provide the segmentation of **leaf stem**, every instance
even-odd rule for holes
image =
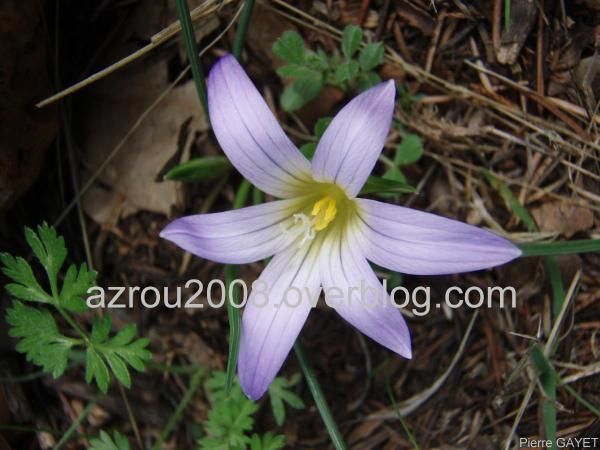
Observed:
[[[600,239],[591,239],[589,240],[555,241],[556,242],[534,243],[524,243],[518,244],[519,248],[523,251],[522,257],[545,256],[576,254],[591,252],[596,252],[600,251]]]
[[[96,405],[98,396],[96,396],[81,412],[77,418],[69,427],[65,433],[58,442],[52,450],[60,450],[71,438],[71,437],[79,426],[91,412],[94,406]]]
[[[318,410],[330,436],[332,443],[337,450],[344,450],[347,448],[328,405],[310,362],[301,345],[298,339],[294,345],[294,349],[299,363],[303,372],[307,383],[313,397]]]
[[[237,29],[233,46],[233,55],[239,60],[244,43],[246,34],[251,18],[255,1],[256,0],[245,0],[245,1],[239,24]]]
[[[57,305],[59,305],[58,298],[54,298],[55,306],[61,315],[73,329],[75,329],[82,338],[87,347],[90,343],[89,338],[87,334],[76,322],[70,315],[70,314],[61,307]]]
[[[197,390],[200,386],[203,378],[207,371],[205,368],[199,368],[191,377],[189,386],[183,397],[177,406],[177,408],[169,419],[159,438],[152,448],[152,450],[160,450],[164,442],[170,435],[188,404],[192,399]]]
[[[229,346],[226,376],[226,393],[229,395],[234,382],[238,356],[241,330],[241,320],[239,310],[233,306],[234,301],[237,305],[238,300],[237,291],[234,291],[230,297],[229,293],[232,281],[237,277],[237,267],[232,265],[227,265],[225,268],[225,283],[227,290],[227,309],[229,325]]]
[[[190,64],[195,84],[199,99],[203,107],[208,118],[208,111],[207,94],[205,80],[199,56],[198,48],[196,42],[188,5],[187,0],[176,0],[177,9],[182,29],[186,51]]]
[[[229,348],[226,375],[226,392],[229,394],[233,385],[236,369],[239,351],[241,328],[241,321],[239,309],[233,306],[233,302],[237,303],[237,296],[235,291],[231,299],[227,294],[227,308],[230,331],[229,340]],[[233,204],[233,209],[238,209],[244,206],[252,186],[245,178],[240,185],[236,194]],[[228,293],[231,283],[237,275],[237,270],[236,266],[226,264],[225,269],[226,286]]]

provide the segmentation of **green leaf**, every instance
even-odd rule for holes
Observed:
[[[359,63],[353,60],[351,60],[341,64],[336,70],[334,77],[336,83],[342,83],[354,79],[358,75],[359,69]]]
[[[258,405],[244,396],[237,378],[228,394],[227,391],[227,374],[222,371],[213,371],[210,378],[206,381],[205,386],[208,392],[208,397],[212,406],[208,415],[208,419],[204,424],[205,431],[207,436],[199,440],[199,449],[218,449],[229,450],[234,449],[245,450],[251,441],[247,434],[251,431],[254,423],[253,414],[258,410]]]
[[[322,72],[329,70],[329,63],[327,55],[322,49],[318,49],[316,53],[310,50],[306,50],[305,55],[305,65],[310,68],[317,71]]]
[[[282,108],[288,112],[292,112],[300,108],[313,99],[317,97],[323,86],[323,80],[320,75],[312,77],[299,79],[285,88],[280,100]]]
[[[300,79],[317,77],[321,76],[320,72],[308,67],[303,65],[294,64],[291,64],[280,67],[276,71],[279,75],[284,78],[295,79]]]
[[[262,437],[255,433],[252,436],[250,442],[250,450],[277,450],[285,448],[285,436],[281,435],[275,435],[267,431]]]
[[[9,336],[20,338],[15,350],[25,354],[27,360],[42,367],[42,370],[56,378],[63,374],[66,368],[71,348],[79,342],[77,340],[63,336],[59,331],[56,323],[49,311],[28,306],[18,301],[14,301],[12,307],[7,312],[6,320],[10,326],[9,331]]]
[[[237,382],[233,386],[228,395],[226,391],[227,377],[223,371],[214,371],[205,385],[209,392],[209,396],[212,406],[204,426],[207,436],[199,441],[200,449],[245,449],[251,439],[245,434],[252,429],[254,422],[252,417],[259,407],[256,403],[246,398]]]
[[[135,337],[137,333],[137,326],[133,323],[131,323],[122,328],[113,338],[111,342],[113,346],[123,346],[131,342]]]
[[[347,25],[344,29],[342,40],[342,50],[345,56],[349,61],[358,49],[362,38],[362,31],[360,27],[353,25]]]
[[[191,182],[206,181],[221,177],[231,170],[231,165],[228,159],[223,156],[205,156],[207,157],[194,158],[171,169],[165,175],[163,179],[186,182]]]
[[[122,343],[122,336],[118,339],[116,338],[107,341],[98,346],[104,355],[115,355],[123,359],[127,364],[131,366],[136,370],[142,372],[145,367],[145,362],[151,360],[152,356],[151,352],[146,349],[150,341],[146,338],[140,338],[127,343]],[[135,324],[130,325],[135,331]]]
[[[372,70],[383,63],[384,53],[384,48],[382,42],[378,42],[376,43],[368,43],[365,47],[361,49],[359,56],[360,67],[363,71],[367,72]]]
[[[67,271],[60,294],[59,305],[67,310],[75,312],[85,312],[88,308],[84,297],[89,289],[94,286],[97,274],[96,271],[89,271],[85,262],[80,267],[78,272],[76,265],[71,265]]]
[[[406,184],[407,182],[406,178],[400,169],[396,167],[392,167],[394,168],[390,168],[383,176],[383,179],[390,180]]]
[[[286,403],[293,408],[297,409],[301,409],[305,407],[302,399],[289,389],[298,383],[300,379],[299,373],[289,380],[282,377],[275,378],[268,389],[273,414],[277,424],[280,426],[285,422],[285,407],[284,403]]]
[[[272,49],[275,54],[285,62],[293,64],[303,64],[305,59],[305,50],[304,41],[298,33],[294,31],[285,31],[281,37],[274,42]]]
[[[129,389],[131,386],[131,377],[127,367],[123,360],[115,353],[107,353],[105,354],[105,358],[112,372],[120,383]]]
[[[333,118],[331,117],[322,117],[324,118],[319,118],[315,124],[313,129],[315,137],[318,139],[320,139],[331,122]]]
[[[508,185],[507,185],[499,180],[490,172],[484,169],[482,172],[490,185],[498,191],[508,207],[513,211],[526,226],[528,230],[532,232],[537,231],[537,226],[533,218],[526,209],[513,194]]]
[[[414,187],[402,182],[378,177],[374,176],[370,176],[360,192],[360,195],[363,195],[375,193],[391,193],[395,194],[400,193],[411,193],[415,192]]]
[[[109,315],[105,315],[102,319],[97,316],[93,318],[92,326],[91,341],[94,343],[101,343],[105,341],[108,337],[110,333],[111,329],[112,323],[111,319]]]
[[[199,53],[191,17],[187,0],[176,0],[175,3],[182,32],[185,49],[188,57],[193,78],[199,100],[202,105],[207,117],[209,116],[206,85]],[[234,44],[234,55],[240,50],[236,41]],[[237,30],[245,29],[243,18]],[[238,53],[235,57],[239,57]]]
[[[239,352],[241,333],[241,320],[238,308],[234,308],[233,304],[238,304],[239,296],[237,289],[232,290],[232,282],[236,279],[238,274],[237,267],[228,264],[225,268],[225,285],[228,293],[227,306],[227,310],[229,325],[229,350],[226,370],[225,387],[225,392],[229,393],[234,383]],[[239,194],[247,198],[247,192],[245,195],[240,186]],[[236,202],[235,209],[239,206]]]
[[[539,345],[534,345],[531,349],[531,358],[539,373],[539,379],[544,395],[541,399],[540,405],[541,409],[542,421],[544,425],[545,438],[555,443],[557,430],[556,415],[556,392],[559,379],[553,367],[547,359]]]
[[[88,351],[86,379],[89,384],[95,378],[99,387],[105,393],[107,389],[111,371],[119,382],[127,388],[131,388],[131,376],[129,372],[128,365],[139,371],[144,371],[145,362],[150,360],[152,355],[146,348],[149,343],[149,339],[143,338],[134,340],[137,333],[135,324],[130,324],[123,328],[111,340],[109,337],[112,326],[110,316],[106,315],[101,319],[95,316],[92,324],[91,343]]]
[[[399,166],[412,164],[420,159],[423,153],[423,149],[422,142],[419,136],[415,134],[407,134],[397,148],[394,159],[394,163]]]
[[[51,296],[40,286],[33,273],[31,266],[21,257],[16,258],[7,253],[0,254],[0,261],[3,266],[1,271],[15,282],[6,285],[6,288],[10,295],[22,300],[39,302],[44,303],[50,303],[52,300]]]
[[[112,439],[108,433],[101,429],[99,437],[92,438],[89,442],[90,444],[90,450],[130,450],[131,448],[129,443],[126,437],[121,434],[117,431],[114,431]]]
[[[110,375],[107,367],[100,355],[93,346],[87,347],[86,368],[86,382],[89,384],[95,379],[99,388],[103,393],[107,392],[110,379]]]
[[[359,74],[357,81],[357,88],[360,93],[376,85],[381,82],[381,78],[377,73],[370,71],[366,72],[363,72]]]
[[[25,228],[25,236],[27,241],[37,258],[44,267],[48,275],[51,285],[56,283],[58,274],[66,258],[67,252],[66,246],[62,236],[58,236],[55,229],[44,223],[38,227],[38,231],[37,235],[31,228]]]
[[[295,354],[301,367],[307,384],[312,395],[322,420],[330,436],[333,446],[338,450],[347,448],[336,422],[330,410],[322,390],[319,384],[311,364],[298,339],[294,345]]]
[[[227,376],[225,372],[221,371],[213,371],[210,378],[206,381],[205,386],[208,391],[209,400],[213,404],[217,404],[223,402],[228,397],[227,390]],[[232,392],[235,391],[235,388],[240,386],[235,383],[232,388]],[[230,391],[230,395],[236,395],[232,394]]]
[[[555,241],[551,242],[523,243],[518,244],[523,253],[522,257],[563,255],[587,253],[600,251],[600,239],[591,239],[589,240]]]
[[[308,159],[311,160],[314,155],[315,151],[316,151],[317,143],[313,142],[309,142],[302,145],[300,148],[301,153]]]
[[[57,235],[55,230],[44,223],[38,227],[38,234],[29,228],[25,228],[26,239],[37,258],[46,270],[52,291],[52,295],[46,292],[41,286],[35,277],[31,266],[21,257],[16,258],[8,254],[0,254],[0,261],[3,266],[2,271],[15,282],[6,286],[7,291],[14,297],[22,300],[33,301],[50,304],[75,312],[85,312],[87,308],[84,297],[88,289],[94,285],[97,272],[88,270],[86,264],[82,264],[78,271],[76,266],[71,265],[67,271],[60,294],[58,292],[58,274],[66,259],[67,251],[63,238]]]
[[[499,181],[491,172],[484,170],[483,173],[490,185],[498,190],[507,205],[520,219],[527,227],[529,231],[538,231],[537,226],[533,218],[526,209],[513,194],[510,188],[506,184]],[[544,265],[549,278],[552,291],[552,308],[554,315],[558,314],[562,307],[565,294],[560,271],[558,265],[552,256],[553,253],[544,254]],[[521,247],[524,256],[532,256],[536,253],[534,249]],[[544,248],[545,252],[549,248]]]

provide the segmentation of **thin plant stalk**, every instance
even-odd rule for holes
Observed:
[[[229,393],[232,387],[234,382],[240,343],[241,327],[241,319],[239,309],[233,306],[234,303],[238,304],[237,291],[234,291],[230,297],[229,294],[231,284],[237,275],[237,267],[232,265],[226,265],[225,270],[226,286],[228,299],[227,304],[228,319],[230,328],[229,339],[229,348],[226,372],[226,392]],[[250,191],[251,185],[245,178],[240,185],[236,194],[233,205],[233,209],[238,209],[244,206],[247,200]]]
[[[330,410],[322,390],[309,360],[303,348],[298,339],[294,345],[295,354],[301,367],[308,386],[323,421],[330,436],[332,443],[337,450],[344,450],[347,448],[336,422]]]
[[[239,60],[244,43],[246,34],[251,18],[255,2],[255,0],[245,0],[244,6],[236,34],[233,46],[233,55]]]
[[[186,51],[190,64],[197,92],[201,103],[208,118],[208,109],[206,85],[203,70],[200,62],[198,49],[195,38],[187,0],[176,0],[177,9],[182,29]]]

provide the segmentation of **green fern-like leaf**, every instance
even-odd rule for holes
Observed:
[[[28,262],[20,257],[14,257],[6,252],[0,255],[0,261],[2,264],[2,272],[14,281],[5,286],[10,295],[21,300],[45,303],[50,303],[52,299],[50,295],[42,288],[36,279],[32,269]]]
[[[233,386],[229,394],[226,393],[226,373],[219,371],[215,371],[205,385],[208,391],[212,407],[208,415],[208,419],[204,425],[207,436],[199,440],[199,448],[203,450],[245,450],[250,442],[248,434],[252,429],[254,424],[253,415],[258,409],[258,404],[246,398],[237,381]]]
[[[39,261],[46,270],[51,283],[55,282],[59,272],[63,265],[67,255],[67,250],[63,236],[58,236],[55,229],[44,223],[38,227],[37,233],[29,228],[25,228],[25,236],[28,243]]]
[[[78,269],[75,265],[71,265],[67,271],[64,279],[62,288],[60,292],[60,306],[72,312],[83,312],[87,310],[87,306],[84,298],[88,290],[95,285],[97,273],[92,270],[88,270],[87,266],[84,262]]]
[[[285,436],[281,435],[275,435],[267,431],[262,437],[255,433],[252,436],[250,442],[250,450],[278,450],[284,448],[285,444]]]
[[[146,348],[150,341],[145,338],[135,339],[137,332],[135,324],[129,324],[118,332],[114,337],[109,339],[112,323],[109,315],[102,319],[94,318],[90,340],[91,344],[87,351],[87,362],[86,379],[89,384],[94,378],[102,392],[107,392],[111,372],[121,384],[128,388],[132,385],[128,365],[139,371],[143,371],[145,367],[145,362],[150,360],[152,355]]]
[[[27,360],[42,367],[43,371],[52,374],[55,379],[64,373],[67,365],[69,353],[72,347],[80,341],[65,336],[60,333],[56,323],[49,311],[28,306],[19,301],[14,301],[12,306],[7,313],[7,321],[11,327],[9,331],[9,336],[21,338],[16,347],[17,351],[25,354]]]
[[[274,379],[268,390],[272,409],[276,422],[280,427],[285,421],[285,404],[286,404],[295,409],[303,409],[305,406],[301,398],[289,389],[296,385],[300,380],[300,375],[297,374],[288,380],[283,377],[278,377]]]
[[[116,431],[114,432],[112,438],[108,433],[101,429],[99,436],[94,438],[90,439],[90,450],[130,450],[131,448],[129,443],[126,437]]]

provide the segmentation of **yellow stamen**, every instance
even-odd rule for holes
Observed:
[[[311,213],[312,216],[315,216],[314,223],[314,227],[316,231],[320,231],[324,229],[332,222],[335,217],[337,212],[336,201],[332,198],[330,196],[326,195],[314,204]]]

